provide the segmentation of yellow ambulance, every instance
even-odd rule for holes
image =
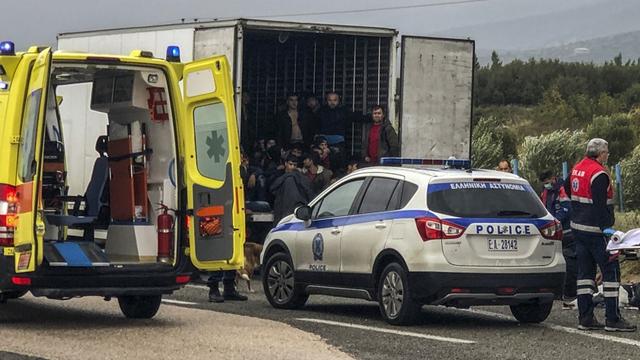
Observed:
[[[100,296],[106,299],[117,298],[123,314],[131,318],[151,318],[157,313],[163,294],[169,294],[187,284],[193,272],[238,269],[243,264],[244,220],[244,200],[240,173],[239,140],[233,101],[233,90],[227,58],[220,56],[181,64],[179,47],[168,47],[165,59],[154,58],[151,52],[137,50],[126,56],[52,52],[50,48],[32,47],[25,52],[16,52],[13,42],[3,41],[0,45],[0,302],[31,292],[36,297],[60,299],[82,296]]]

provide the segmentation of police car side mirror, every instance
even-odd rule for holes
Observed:
[[[311,209],[308,205],[304,205],[295,209],[294,213],[296,218],[305,221],[307,221],[311,219]]]

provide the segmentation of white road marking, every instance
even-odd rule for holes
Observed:
[[[165,303],[179,305],[198,305],[198,303],[192,302],[183,301],[170,299],[162,299],[162,302]]]
[[[317,323],[358,329],[391,334],[421,338],[432,340],[455,343],[462,344],[474,344],[477,342],[474,341],[462,339],[446,337],[431,335],[419,333],[380,328],[350,323],[346,323],[310,318],[298,318],[295,320],[301,321]]]
[[[564,326],[547,323],[532,324],[531,325],[548,328],[553,330],[566,332],[571,334],[575,334],[589,337],[633,346],[640,347],[640,341],[603,334],[604,330],[600,330],[600,332],[588,331],[581,330]],[[491,312],[472,309],[464,310],[460,310],[501,319],[515,321],[513,317],[507,315]]]

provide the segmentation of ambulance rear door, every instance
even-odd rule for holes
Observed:
[[[204,270],[238,269],[243,263],[243,244],[245,235],[244,220],[244,199],[240,171],[240,159],[238,133],[233,100],[233,90],[228,61],[223,55],[185,64],[183,72],[183,94],[185,110],[185,121],[180,124],[185,143],[184,166],[187,194],[190,254],[191,261],[198,268]]]
[[[44,119],[46,112],[46,103],[51,62],[51,49],[47,48],[39,53],[34,63],[30,74],[20,136],[20,146],[18,156],[16,188],[17,206],[16,226],[14,237],[15,255],[15,273],[35,272],[36,265],[42,262],[42,252],[45,227],[42,215],[41,189],[42,149],[43,139]]]

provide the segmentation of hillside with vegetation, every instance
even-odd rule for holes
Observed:
[[[537,174],[548,169],[561,173],[562,162],[567,161],[570,166],[583,155],[585,142],[591,137],[601,137],[610,142],[610,156],[609,165],[621,164],[623,172],[625,203],[632,208],[640,208],[640,165],[640,148],[636,149],[640,142],[640,61],[622,61],[621,55],[601,65],[589,63],[562,62],[558,60],[532,59],[527,61],[515,60],[505,65],[494,51],[491,63],[485,66],[476,65],[475,102],[472,145],[474,165],[480,167],[493,167],[501,158],[518,159],[521,166],[521,174],[537,185]]]

